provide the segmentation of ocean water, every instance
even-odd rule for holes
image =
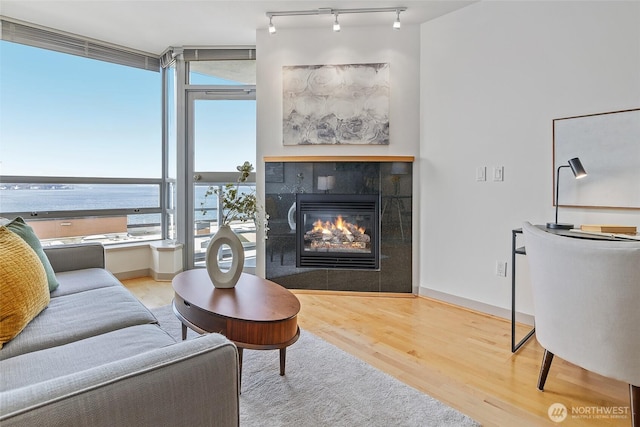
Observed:
[[[128,185],[96,184],[92,185],[78,184],[59,189],[43,188],[31,188],[13,189],[12,184],[3,184],[0,190],[0,217],[3,213],[16,212],[39,212],[104,209],[121,209],[154,208],[159,206],[160,202],[159,186],[155,185]],[[214,194],[205,198],[206,186],[197,186],[195,198],[196,219],[201,220],[214,220],[217,215],[217,196]],[[160,214],[143,214],[141,215],[128,215],[129,224],[160,223]]]

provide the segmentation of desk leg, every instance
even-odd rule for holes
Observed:
[[[286,354],[286,347],[279,349],[280,353],[280,375],[283,376],[285,375]]]
[[[512,295],[511,308],[511,350],[513,354],[523,345],[527,342],[530,337],[535,333],[535,326],[518,342],[516,344],[516,272],[516,232],[515,229],[512,233],[512,287],[511,291]]]

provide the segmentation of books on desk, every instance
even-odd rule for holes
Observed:
[[[634,226],[606,225],[583,225],[578,229],[573,229],[570,231],[593,235],[609,237],[626,240],[635,240],[640,241],[640,236],[637,232],[637,228]]]
[[[610,233],[621,234],[628,234],[633,235],[637,234],[637,226],[612,225],[606,225],[594,224],[592,225],[581,225],[580,230],[590,232]]]

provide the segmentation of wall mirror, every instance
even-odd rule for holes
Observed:
[[[640,108],[636,109],[562,118],[553,120],[553,171],[554,192],[557,167],[566,164],[570,158],[579,157],[588,175],[585,179],[574,180],[569,168],[560,170],[559,206],[601,208],[640,209]]]

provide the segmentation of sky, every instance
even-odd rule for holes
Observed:
[[[0,175],[149,178],[161,178],[161,89],[161,73],[137,69],[31,47],[0,40]],[[230,171],[246,160],[255,161],[255,101],[196,101],[196,165],[209,171]]]

